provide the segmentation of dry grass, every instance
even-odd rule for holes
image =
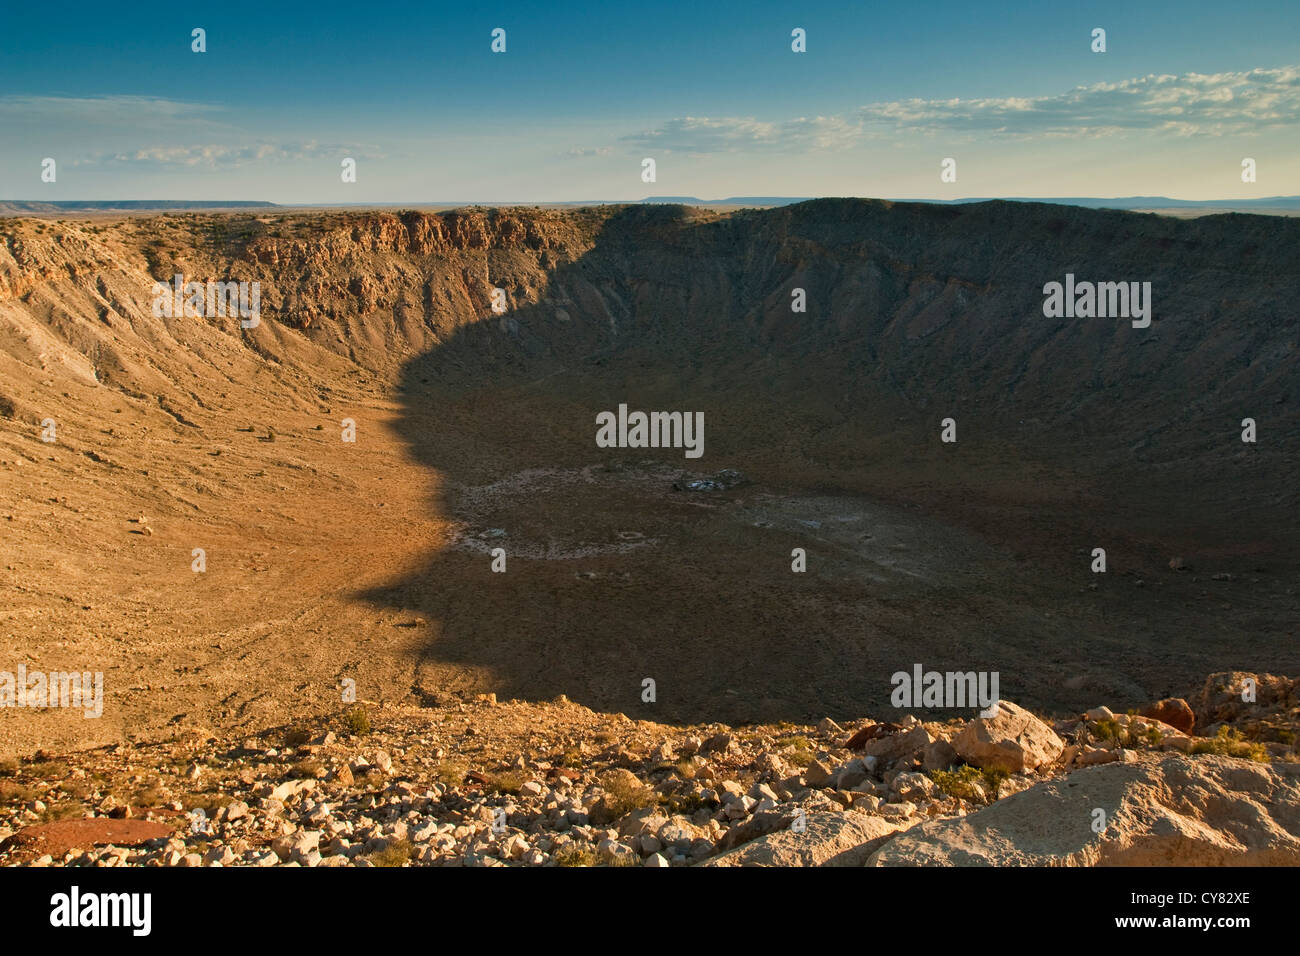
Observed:
[[[641,783],[633,784],[630,777],[620,774],[605,774],[599,781],[602,788],[606,791],[605,804],[615,819],[635,810],[656,805],[659,797],[653,789]]]
[[[384,849],[371,854],[367,857],[372,864],[377,867],[404,867],[410,862],[414,848],[409,840],[398,840],[390,844]]]
[[[594,850],[586,846],[574,843],[569,843],[554,851],[553,858],[557,866],[564,867],[589,867],[597,865],[598,859]]]
[[[1225,726],[1220,728],[1216,738],[1199,739],[1194,742],[1190,752],[1194,754],[1209,754],[1241,758],[1264,763],[1270,762],[1271,758],[1265,747],[1260,743],[1246,740],[1240,731]]]

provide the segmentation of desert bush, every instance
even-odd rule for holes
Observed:
[[[815,756],[811,742],[805,736],[795,736],[786,741],[784,745],[790,752],[784,756],[794,765],[798,767],[805,767],[812,763]]]
[[[516,771],[509,770],[488,774],[488,782],[485,786],[487,789],[502,793],[517,794],[525,781],[522,774]]]
[[[369,734],[372,730],[368,715],[363,707],[357,706],[346,712],[344,716],[344,724],[347,730],[353,734],[361,736]]]
[[[368,855],[369,861],[376,867],[402,867],[409,863],[413,853],[413,846],[409,840],[399,840],[391,843],[384,849]]]
[[[572,867],[595,866],[598,861],[595,852],[588,847],[575,843],[568,843],[556,850],[553,855],[553,859],[558,866],[565,867]]]
[[[970,765],[963,765],[951,771],[939,770],[930,771],[929,775],[940,791],[950,796],[971,800],[994,800],[1002,782],[1011,775],[1006,770],[998,768],[980,769]]]
[[[606,793],[604,799],[605,805],[615,819],[635,810],[655,805],[657,801],[657,793],[652,789],[639,782],[633,783],[632,776],[619,773],[606,775],[601,778],[600,784]]]
[[[1225,726],[1219,728],[1217,737],[1196,740],[1191,747],[1191,754],[1209,754],[1241,758],[1266,763],[1270,761],[1270,757],[1266,749],[1262,744],[1246,740],[1239,730]]]

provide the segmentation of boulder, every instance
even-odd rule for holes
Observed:
[[[901,773],[891,783],[891,791],[903,801],[917,801],[930,797],[935,791],[935,783],[929,776],[919,773]]]
[[[653,835],[669,823],[668,817],[653,807],[647,807],[632,812],[623,817],[619,822],[618,828],[620,836],[641,836],[647,834]]]
[[[880,848],[867,863],[874,866],[1181,866],[1300,865],[1300,764],[1261,764],[1225,756],[1151,755],[1135,763],[1112,763],[1077,771],[1066,777],[1046,781],[964,817],[924,822]],[[1102,833],[1093,832],[1098,810],[1104,811],[1106,824]]]
[[[1256,674],[1239,671],[1213,673],[1207,679],[1200,693],[1190,705],[1197,716],[1197,727],[1204,728],[1222,721],[1232,721],[1246,714],[1258,715],[1280,707],[1295,706],[1300,695],[1300,680],[1269,674]],[[1254,703],[1242,699],[1248,680],[1254,683]]]
[[[855,811],[808,813],[805,819],[805,828],[801,833],[787,828],[755,839],[710,860],[702,865],[720,867],[751,866],[769,867],[790,866],[861,866],[880,844],[908,825],[903,822],[893,822]]]
[[[0,851],[22,850],[30,854],[48,854],[61,856],[75,849],[87,849],[95,846],[108,845],[123,847],[144,845],[152,841],[173,836],[174,826],[162,822],[131,819],[84,818],[59,821],[25,827],[0,842]]]
[[[1194,712],[1186,700],[1182,698],[1164,698],[1139,710],[1140,715],[1166,724],[1186,734],[1190,734],[1194,728],[1196,720]]]
[[[291,834],[283,835],[275,840],[272,845],[272,849],[281,861],[285,862],[294,861],[302,862],[311,851],[318,850],[321,835],[319,831],[298,830]]]
[[[902,724],[887,723],[869,724],[855,732],[844,745],[848,749],[855,750],[863,748],[867,742],[887,734],[895,733],[903,729]]]
[[[922,756],[922,770],[946,770],[958,759],[955,751],[949,742],[943,739],[937,739],[924,748]]]
[[[1086,746],[1074,757],[1074,765],[1081,767],[1093,766],[1113,762],[1121,759],[1121,751],[1091,746]]]
[[[292,797],[315,788],[317,782],[312,779],[295,779],[282,782],[274,787],[270,793],[270,799],[285,802],[289,801]]]
[[[770,833],[782,830],[790,826],[795,818],[791,814],[773,810],[756,813],[743,822],[731,828],[717,844],[718,850],[728,850]]]
[[[881,767],[905,758],[911,757],[921,751],[932,742],[932,738],[922,725],[918,724],[911,728],[893,733],[880,735],[864,743],[862,749],[865,756],[875,757]]]
[[[818,760],[814,760],[804,769],[804,775],[808,785],[812,787],[821,787],[826,786],[831,782],[833,774],[830,767]]]
[[[715,734],[704,741],[699,750],[702,755],[715,754],[729,754],[738,752],[740,748],[735,735],[723,732]]]
[[[952,747],[963,760],[982,769],[1001,769],[1013,773],[1022,773],[1052,762],[1061,754],[1065,744],[1048,726],[1028,711],[1011,702],[1001,701],[998,705],[998,713],[992,717],[975,717],[951,741]]]

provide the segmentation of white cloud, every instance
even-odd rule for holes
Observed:
[[[228,169],[266,162],[292,162],[349,156],[358,159],[382,158],[375,147],[352,144],[321,144],[313,142],[302,144],[274,144],[262,142],[243,145],[197,144],[154,146],[112,153],[103,153],[75,161],[73,165],[141,165],[154,167]]]
[[[1050,96],[935,100],[916,99],[868,105],[856,113],[865,127],[916,132],[978,132],[1013,137],[1114,135],[1139,131],[1183,136],[1241,134],[1300,123],[1300,67],[1290,67],[1212,74],[1152,75],[1111,83],[1097,83]]]
[[[613,147],[609,146],[602,146],[600,147],[575,147],[570,149],[562,155],[571,158],[578,158],[594,156],[607,156],[613,154]]]
[[[157,97],[122,95],[78,97],[23,95],[0,96],[0,117],[7,122],[35,121],[58,125],[75,124],[85,127],[143,127],[197,125],[215,125],[214,116],[225,112],[224,107]]]
[[[653,149],[668,152],[707,153],[761,150],[798,152],[816,149],[834,149],[850,145],[861,133],[856,124],[842,117],[803,117],[777,122],[760,121],[754,118],[723,118],[689,117],[671,120],[661,128],[622,138],[633,148],[646,150]]]
[[[92,144],[96,148],[68,160],[71,167],[118,167],[133,165],[148,169],[232,169],[258,163],[291,162],[349,156],[359,159],[385,158],[376,146],[356,143],[271,142],[232,123],[233,113],[222,106],[157,97],[122,95],[85,97],[13,95],[0,97],[0,123],[7,128],[31,128],[50,141],[57,132],[65,142]]]
[[[622,138],[632,149],[703,154],[764,151],[805,152],[849,148],[865,138],[878,138],[900,133],[953,133],[1015,138],[1095,137],[1140,133],[1180,136],[1214,136],[1247,134],[1271,128],[1300,126],[1300,65],[1280,68],[1211,74],[1155,75],[1078,87],[1060,94],[1030,97],[915,99],[869,104],[845,116],[802,117],[783,121],[766,121],[751,117],[688,117],[671,119],[659,128]]]

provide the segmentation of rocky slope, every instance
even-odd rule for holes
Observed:
[[[87,866],[442,866],[487,865],[565,866],[1158,865],[1300,865],[1300,766],[1294,740],[1300,724],[1300,681],[1266,675],[1213,674],[1193,701],[1163,701],[1142,710],[1173,719],[1189,732],[1150,716],[1114,714],[1104,707],[1050,725],[1007,702],[997,717],[932,722],[821,721],[817,726],[677,727],[594,713],[565,699],[535,704],[449,698],[418,709],[361,704],[326,720],[278,728],[248,739],[195,738],[76,754],[41,753],[0,767],[0,863]],[[1256,683],[1255,701],[1241,701],[1248,677]]]

